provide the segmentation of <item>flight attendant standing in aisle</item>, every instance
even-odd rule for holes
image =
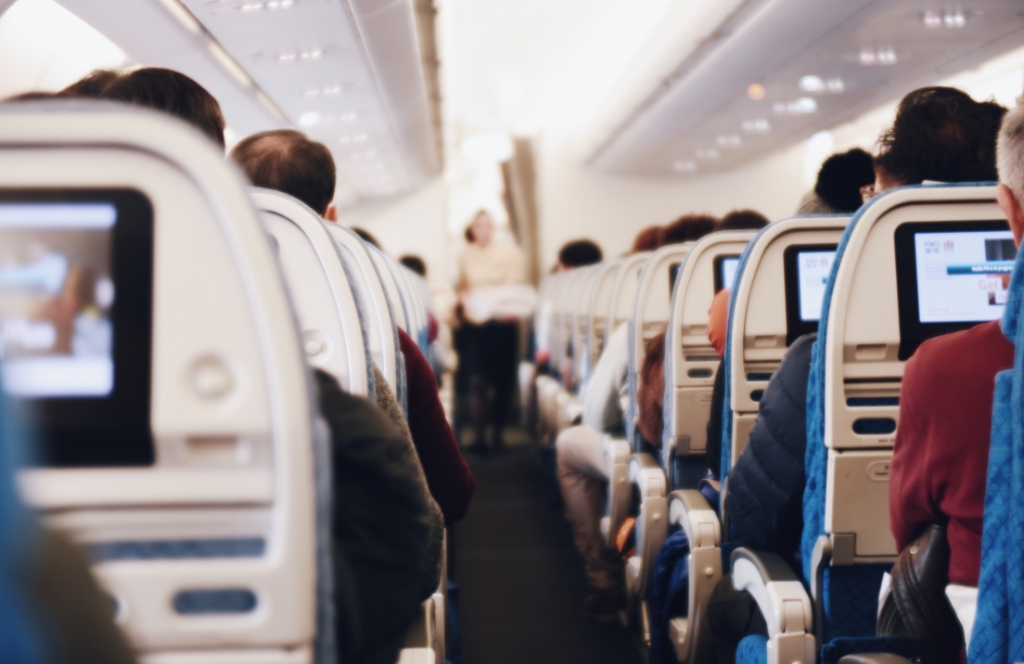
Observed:
[[[462,323],[461,362],[468,382],[470,415],[475,437],[472,449],[482,454],[490,451],[485,438],[489,411],[494,451],[503,450],[503,432],[512,391],[515,384],[518,353],[518,320],[492,305],[496,299],[502,299],[509,294],[499,287],[524,283],[523,255],[515,244],[496,238],[494,220],[486,210],[480,210],[466,230],[467,246],[460,258],[458,285]]]

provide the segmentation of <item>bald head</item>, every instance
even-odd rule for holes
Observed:
[[[275,130],[252,135],[239,142],[232,150],[230,156],[238,164],[254,186],[280,191],[297,198],[323,217],[326,213],[335,195],[336,173],[334,161],[327,147],[310,139],[300,132],[292,130]]]

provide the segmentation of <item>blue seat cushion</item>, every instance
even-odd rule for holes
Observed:
[[[763,635],[748,635],[741,640],[737,648],[735,660],[736,664],[766,664],[767,660],[767,653],[768,637]]]

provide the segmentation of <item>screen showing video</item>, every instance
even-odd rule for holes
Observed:
[[[14,396],[32,398],[106,397],[114,388],[113,329],[111,310],[115,296],[111,262],[113,229],[117,221],[117,206],[106,202],[13,202],[0,204],[0,363],[5,391]]]
[[[820,320],[825,290],[836,254],[836,251],[798,251],[796,259],[798,287],[799,313],[800,320],[804,322],[816,322]]]
[[[1008,288],[1017,251],[1010,231],[989,230],[984,231],[936,232],[920,232],[914,234],[914,250],[917,282],[918,320],[922,323],[980,322],[991,321],[1001,317],[1007,300]]]
[[[739,264],[739,256],[725,256],[720,258],[718,266],[717,275],[716,292],[723,289],[732,289],[735,281],[736,274]]]

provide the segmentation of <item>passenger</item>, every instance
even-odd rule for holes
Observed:
[[[653,225],[645,228],[638,233],[634,240],[630,253],[634,254],[646,251],[652,251],[661,246],[661,237],[664,227],[662,226]]]
[[[562,272],[572,269],[600,263],[603,257],[600,247],[591,240],[582,239],[566,243],[560,250],[558,256],[558,262],[555,269],[556,272]]]
[[[421,257],[414,255],[403,255],[398,262],[420,276],[426,278],[427,274],[427,268],[425,263]]]
[[[738,209],[730,212],[721,219],[715,228],[715,231],[742,230],[759,230],[771,222],[766,217],[757,211],[749,209]]]
[[[408,426],[431,493],[443,512],[446,523],[453,523],[464,517],[475,488],[475,481],[447,422],[432,370],[415,342],[399,328],[400,349],[405,359],[408,388]],[[312,141],[300,132],[292,130],[275,130],[252,135],[242,140],[233,148],[230,155],[254,185],[287,193],[307,204],[314,212],[332,220],[337,220],[337,208],[332,203],[336,184],[335,165],[329,150],[323,144]]]
[[[163,111],[184,120],[205,134],[223,150],[225,146],[224,132],[225,122],[218,102],[208,91],[188,76],[169,69],[146,67],[119,76],[110,82],[102,91],[101,98]],[[82,84],[88,88],[90,84]]]
[[[609,479],[601,438],[606,433],[617,436],[624,436],[624,415],[628,402],[628,325],[622,324],[610,335],[585,391],[581,425],[568,428],[559,435],[556,443],[557,473],[568,519],[572,527],[576,546],[582,557],[590,591],[583,604],[583,614],[587,617],[605,623],[616,621],[624,603],[622,558],[607,547],[600,531],[600,520],[604,512],[604,487]],[[674,238],[696,239],[701,231],[710,232],[718,221],[713,217],[691,215],[683,217],[671,226],[671,232],[665,234],[661,227],[647,227],[634,240],[633,247],[645,251],[659,248],[655,242],[667,237]]]
[[[378,240],[370,233],[364,229],[359,227],[351,227],[351,230],[365,242],[380,250],[381,246]],[[336,219],[329,219],[327,220],[336,221]]]
[[[659,238],[660,246],[695,241],[708,234],[715,231],[720,221],[713,216],[701,214],[688,214],[667,225],[663,228]]]
[[[121,76],[118,72],[107,69],[97,69],[78,81],[68,86],[59,92],[58,96],[65,97],[95,99],[102,99],[106,89]]]
[[[914,541],[930,523],[946,523],[950,553],[948,573],[949,583],[974,587],[978,585],[982,530],[995,376],[999,372],[1013,367],[1014,346],[1002,333],[997,320],[925,341],[905,365],[900,398],[900,413],[891,467],[889,500],[891,529],[899,551]],[[1006,214],[1016,247],[1020,247],[1024,224],[1024,108],[1019,107],[1006,116],[998,136],[998,203]],[[990,179],[991,144],[987,143],[956,151],[964,158],[977,154],[968,167],[971,178]],[[979,117],[976,125],[988,136],[992,127]],[[902,148],[897,134],[885,155]],[[894,158],[890,157],[881,162],[898,173]]]
[[[847,212],[851,213],[857,210],[863,202],[861,188],[874,183],[875,175],[873,161],[870,154],[858,147],[845,152],[834,154],[824,161],[818,172],[815,188],[801,202],[798,214],[823,214]]]
[[[806,391],[814,335],[804,335],[793,342],[762,396],[757,417],[746,446],[729,475],[729,486],[725,501],[733,541],[773,552],[797,564],[802,526],[802,499],[805,485]],[[995,138],[1003,108],[991,102],[978,103],[960,91],[949,88],[922,88],[907,95],[900,103],[894,125],[880,137],[880,153],[876,160],[876,183],[864,191],[867,198],[887,188],[929,180],[952,182],[992,179],[995,174]],[[731,577],[725,574],[709,600],[708,617],[720,662],[732,662],[739,639],[752,632],[765,633],[764,620],[749,595],[732,590]],[[957,333],[962,341],[956,343],[959,362],[951,360],[953,349],[942,349],[933,365],[950,363],[961,370],[979,366],[978,352],[998,354],[1000,340],[1007,343],[993,322],[986,338],[975,340],[978,329]],[[984,409],[983,439],[987,445],[994,371],[987,378],[989,388],[975,391],[971,409]],[[942,390],[930,377],[918,384],[929,385],[922,398],[933,415],[956,417],[964,405],[959,398],[953,413],[940,413],[935,402]],[[915,465],[922,465],[923,453],[907,454],[906,469],[898,471],[895,455],[890,480],[890,503],[904,480],[895,476],[899,472],[912,473]],[[916,382],[909,362],[904,373],[904,392],[908,382]],[[914,418],[901,416],[901,427],[905,431]],[[901,412],[905,401],[914,401],[914,395],[901,397]],[[983,462],[980,473],[982,494],[985,474]],[[980,501],[977,521],[980,534]],[[897,431],[897,449],[902,445]],[[925,367],[920,359],[914,365]],[[956,383],[959,396],[962,383]],[[953,398],[947,391],[942,398]]]
[[[378,402],[384,413],[363,400],[344,393],[331,375],[315,370],[322,415],[327,420],[332,438],[335,516],[332,533],[342,555],[335,559],[339,580],[338,640],[352,639],[356,662],[393,662],[420,604],[437,586],[440,568],[441,512],[426,490],[429,482],[396,399],[375,366]],[[231,157],[256,186],[291,193],[321,215],[328,214],[336,183],[333,159],[326,147],[293,130],[280,130],[247,137],[233,148]],[[458,518],[465,512],[465,503],[448,504]],[[357,605],[347,609],[345,589],[351,589]],[[448,489],[457,495],[460,477],[452,475]],[[455,443],[427,436],[422,439],[432,444]],[[459,455],[466,477],[472,494],[472,477]],[[429,398],[420,385],[416,393]]]
[[[461,360],[468,383],[470,412],[475,438],[472,449],[484,455],[489,452],[486,436],[489,408],[493,450],[500,452],[504,449],[503,435],[511,396],[517,380],[518,352],[518,322],[514,320],[501,320],[491,319],[484,322],[472,322],[464,320],[460,330],[461,344]],[[524,283],[525,278],[523,255],[515,244],[495,240],[493,219],[487,211],[481,210],[475,216],[467,231],[470,242],[459,259],[458,290],[463,298],[476,288]]]

